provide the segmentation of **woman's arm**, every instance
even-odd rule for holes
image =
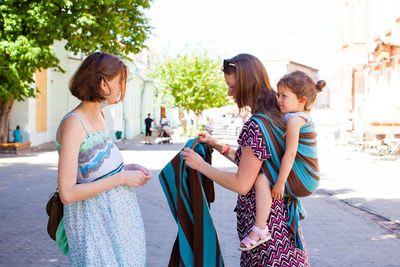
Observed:
[[[281,165],[278,176],[277,181],[272,190],[272,197],[275,199],[279,199],[283,198],[283,195],[286,181],[292,168],[297,152],[298,145],[299,139],[299,135],[301,127],[306,123],[304,118],[295,116],[296,117],[291,117],[288,121],[286,129],[286,148],[285,153],[281,161]]]
[[[243,195],[247,194],[252,188],[259,173],[262,163],[254,154],[252,148],[246,145],[243,149],[240,163],[238,168],[237,173],[232,173],[219,170],[215,168],[203,160],[197,153],[192,150],[188,148],[184,148],[181,153],[186,164],[190,167],[202,173],[215,182],[228,189]]]
[[[205,131],[203,131],[198,134],[200,138],[199,141],[201,143],[206,143],[216,150],[222,154],[226,146],[226,144],[222,142],[211,137],[209,133]],[[235,157],[236,149],[230,147],[229,151],[224,154],[225,157],[234,163],[236,163],[235,161]]]
[[[97,181],[85,184],[76,184],[76,179],[78,167],[77,163],[78,161],[79,147],[85,135],[85,133],[79,120],[72,117],[68,117],[63,122],[60,128],[59,143],[60,143],[59,156],[58,181],[60,196],[63,203],[67,204],[88,198],[94,196],[114,187],[123,184],[134,186],[141,186],[145,184],[149,178],[141,171],[125,171]]]

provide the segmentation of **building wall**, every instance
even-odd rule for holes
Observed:
[[[141,104],[142,102],[142,104],[140,116],[141,126],[141,132],[145,133],[145,127],[144,120],[148,117],[148,113],[150,113],[154,121],[158,124],[159,120],[160,120],[159,113],[159,108],[155,110],[153,105],[153,101],[155,90],[153,83],[148,82],[144,82],[144,90],[142,94]]]
[[[65,73],[58,72],[52,69],[47,69],[47,75],[46,105],[45,121],[45,131],[37,130],[37,100],[32,98],[26,100],[22,102],[15,102],[10,117],[10,130],[15,129],[16,125],[20,125],[24,133],[24,140],[29,139],[34,146],[47,142],[51,142],[55,140],[56,131],[63,116],[78,105],[81,101],[72,96],[68,88],[68,81],[81,63],[82,59],[81,55],[73,55],[64,49],[65,42],[57,42],[54,46],[55,53],[60,60],[60,65],[65,71]],[[145,79],[138,74],[139,70],[133,62],[126,62],[130,70],[131,75],[128,80],[126,96],[124,101],[118,104],[106,107],[104,110],[106,117],[106,123],[112,133],[116,131],[123,131],[123,137],[130,139],[141,132],[141,120],[143,92],[146,92],[146,105],[153,108],[155,88],[150,86],[151,82],[149,82],[148,89],[145,89]]]
[[[262,61],[267,71],[270,81],[271,85],[275,90],[277,84],[281,77],[288,73],[288,68],[287,66],[289,62],[288,60],[270,60],[266,61]]]
[[[308,66],[288,60],[271,60],[269,61],[264,61],[263,63],[265,66],[270,80],[271,86],[275,89],[278,82],[283,76],[289,73],[297,70],[305,72],[308,75],[315,81],[319,80],[318,74],[318,70]],[[319,95],[318,93],[316,100],[314,104],[314,108],[325,108],[330,106],[330,100],[329,83]]]
[[[144,87],[145,80],[139,75],[133,73],[128,80],[127,85],[127,90],[126,95],[124,101],[124,113],[126,136],[124,138],[131,139],[135,136],[141,132],[141,123],[140,116],[142,104],[141,101],[141,97]]]
[[[338,52],[339,67],[337,76],[341,86],[347,109],[351,111],[351,116],[353,120],[353,130],[355,134],[362,136],[372,136],[383,133],[391,136],[395,133],[400,131],[400,127],[395,127],[398,122],[400,126],[400,118],[399,105],[394,99],[398,99],[400,89],[399,64],[397,58],[392,58],[389,62],[371,63],[371,55],[380,42],[400,45],[400,1],[394,0],[342,0],[338,2],[340,6],[340,29],[341,41]],[[375,126],[380,123],[387,125],[391,123],[394,126]]]

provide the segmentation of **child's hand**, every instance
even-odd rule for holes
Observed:
[[[272,198],[278,200],[282,199],[284,195],[285,183],[276,183],[273,188],[272,191]]]

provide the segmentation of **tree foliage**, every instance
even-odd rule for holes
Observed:
[[[168,105],[174,107],[178,107],[183,110],[187,111],[192,110],[196,115],[200,115],[203,110],[214,107],[220,107],[228,104],[227,90],[221,70],[221,60],[210,57],[206,50],[205,52],[189,55],[178,55],[173,58],[168,58],[156,66],[152,76],[160,82],[160,92],[162,99],[166,100]]]
[[[59,61],[51,47],[56,40],[66,40],[65,48],[72,52],[82,52],[88,54],[98,50],[108,52],[115,55],[126,56],[130,53],[137,53],[143,48],[151,29],[148,19],[144,15],[143,11],[150,7],[150,0],[53,0],[49,1],[45,0],[38,1],[24,0],[2,0],[0,6],[0,100],[4,101],[16,99],[21,100],[35,95],[35,90],[32,86],[33,82],[33,75],[37,69],[55,68],[60,70]]]

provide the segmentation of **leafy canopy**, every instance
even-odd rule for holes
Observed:
[[[81,52],[89,54],[98,50],[125,57],[130,53],[138,53],[143,48],[151,29],[148,19],[144,15],[144,9],[150,8],[150,0],[50,0],[35,1],[25,0],[2,0],[0,6],[0,100],[16,99],[21,100],[35,95],[35,90],[32,86],[34,72],[39,69],[54,68],[62,71],[57,58],[52,48],[54,41],[66,40],[65,48],[73,53]]]
[[[192,110],[196,115],[200,115],[203,110],[210,108],[225,106],[228,102],[226,85],[221,70],[221,60],[213,58],[208,55],[207,50],[201,53],[194,53],[191,55],[178,55],[173,58],[168,58],[156,66],[152,76],[160,82],[160,93],[162,98],[166,101],[169,106],[176,107],[187,111]]]

